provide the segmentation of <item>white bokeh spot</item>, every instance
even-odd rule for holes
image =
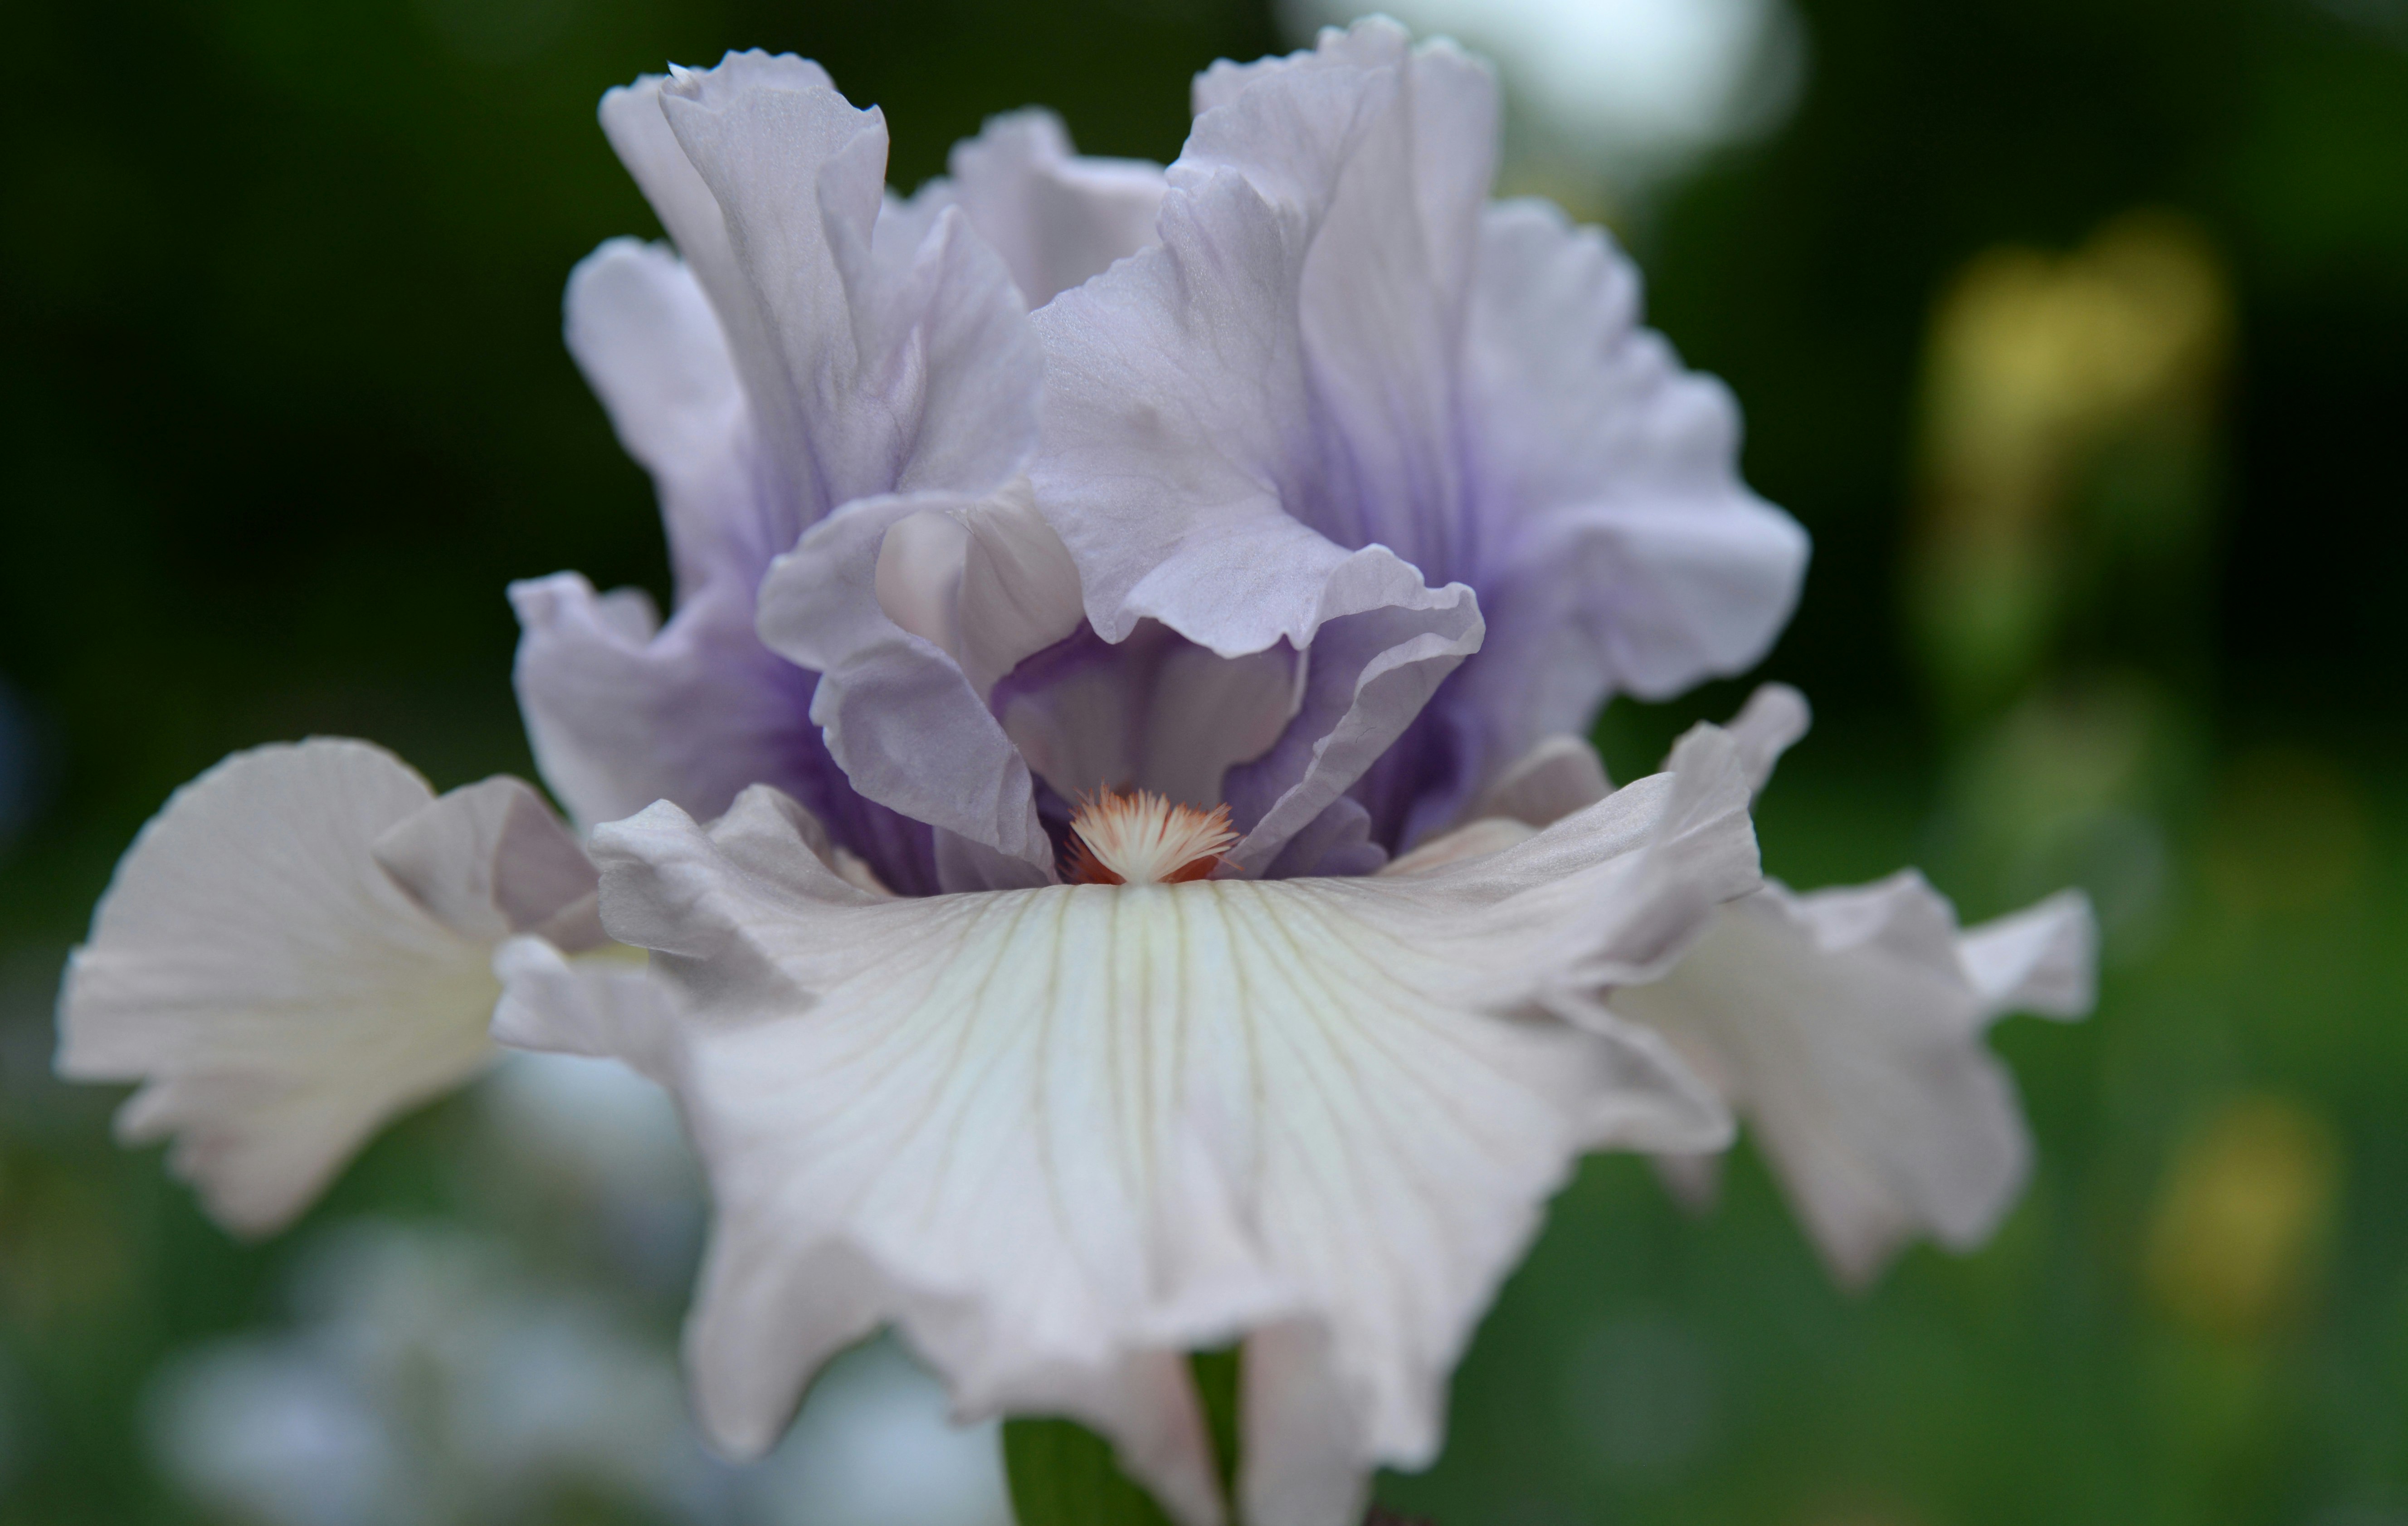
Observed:
[[[1676,173],[1706,150],[1769,133],[1788,116],[1804,79],[1804,27],[1786,0],[1391,0],[1383,8],[1423,36],[1444,35],[1495,60],[1511,97],[1532,120],[1523,125],[1550,151],[1598,162],[1618,180],[1654,180]],[[1323,24],[1346,24],[1362,7],[1358,0],[1283,0],[1289,33],[1303,43]]]

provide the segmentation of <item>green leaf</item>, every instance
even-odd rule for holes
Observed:
[[[1109,1442],[1072,1420],[1012,1419],[1003,1426],[1003,1447],[1012,1507],[1018,1526],[1172,1526],[1168,1516],[1142,1487],[1127,1478],[1118,1467]],[[1233,1489],[1238,1451],[1239,1350],[1234,1348],[1192,1357],[1193,1373],[1219,1461],[1224,1489]]]

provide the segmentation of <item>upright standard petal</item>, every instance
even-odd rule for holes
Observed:
[[[854,110],[816,66],[795,58],[734,53],[713,70],[683,73],[655,87],[660,109],[687,162],[715,203],[731,268],[724,278],[697,259],[697,270],[726,328],[761,432],[807,525],[847,501],[894,490],[991,491],[1018,470],[1035,443],[1039,360],[1011,274],[956,211],[947,211],[910,247],[877,238],[888,140],[880,112]]]
[[[1238,822],[1254,828],[1240,861],[1260,868],[1310,822],[1326,836],[1333,780],[1362,807],[1366,845],[1398,853],[1454,822],[1517,758],[1549,733],[1579,733],[1613,691],[1660,696],[1756,660],[1789,612],[1805,555],[1803,532],[1740,483],[1736,410],[1718,382],[1684,371],[1662,338],[1638,326],[1636,275],[1602,237],[1527,206],[1487,207],[1497,122],[1496,88],[1486,70],[1442,43],[1416,48],[1392,22],[1326,32],[1312,50],[1252,65],[1217,65],[1197,82],[1198,116],[1158,223],[1161,243],[1055,303],[1038,321],[1055,369],[1039,495],[1088,579],[1090,617],[1106,639],[1148,615],[1226,655],[1311,640],[1313,690],[1283,742],[1231,785]],[[1398,559],[1386,631],[1443,654],[1414,665],[1410,704],[1326,658],[1371,642],[1332,641],[1298,613],[1349,554]],[[1485,624],[1480,645],[1435,630],[1427,589],[1470,588]]]
[[[642,80],[605,98],[603,122],[685,257],[606,245],[572,286],[570,338],[628,444],[659,482],[680,574],[680,605],[666,627],[636,597],[601,597],[566,574],[513,589],[525,629],[518,684],[545,773],[588,826],[666,798],[705,817],[720,813],[746,785],[767,782],[808,800],[843,842],[899,890],[936,890],[959,853],[931,830],[968,829],[972,855],[1041,863],[1033,813],[1000,798],[953,801],[950,818],[895,770],[875,767],[893,733],[906,751],[953,758],[960,750],[914,731],[929,703],[944,713],[959,677],[921,663],[879,664],[876,638],[838,590],[807,588],[772,617],[779,652],[762,644],[754,626],[763,577],[803,530],[852,501],[889,494],[991,495],[1013,477],[1035,444],[1039,358],[1010,271],[941,195],[916,209],[883,196],[884,122],[846,103],[816,64],[733,53],[717,69]],[[890,713],[876,693],[912,695],[911,713]],[[801,577],[826,571],[824,554]]]
[[[1454,667],[1480,646],[1482,625],[1470,588],[1453,582],[1463,531],[1452,365],[1473,230],[1494,154],[1495,89],[1484,70],[1444,46],[1415,51],[1393,22],[1369,22],[1252,80],[1202,113],[1180,160],[1151,247],[1037,315],[1050,361],[1048,445],[1036,471],[1039,500],[1079,561],[1096,632],[1112,641],[1150,618],[1227,658],[1286,645],[1307,656],[1307,681],[1296,718],[1268,755],[1231,775],[1227,798],[1244,836],[1231,861],[1255,871],[1280,862],[1286,842],[1316,823],[1403,731]]]
[[[564,300],[564,335],[572,356],[605,409],[623,447],[652,476],[659,497],[681,603],[723,578],[754,584],[770,559],[790,547],[802,528],[792,505],[767,486],[754,436],[753,416],[720,322],[690,266],[666,247],[622,238],[607,241],[572,270]]]
[[[570,348],[632,456],[654,478],[677,574],[678,609],[665,628],[648,597],[632,590],[602,595],[570,572],[514,584],[509,593],[523,631],[514,677],[532,745],[544,776],[581,826],[617,819],[666,798],[707,817],[721,813],[743,786],[766,780],[810,799],[827,792],[818,774],[832,773],[808,715],[814,678],[763,647],[754,631],[756,588],[772,557],[791,546],[801,526],[793,506],[767,484],[753,436],[752,412],[720,326],[689,266],[664,249],[613,239],[580,264],[568,285],[565,324]]]
[[[599,833],[606,920],[616,936],[650,946],[683,1006],[641,1032],[561,1006],[514,1041],[642,1056],[678,1089],[709,1166],[720,1216],[688,1346],[706,1423],[725,1447],[754,1452],[772,1442],[818,1361],[884,1319],[948,1376],[965,1412],[1067,1413],[1104,1430],[1183,1522],[1221,1519],[1213,1465],[1180,1354],[1258,1329],[1269,1344],[1251,1356],[1245,1516],[1262,1526],[1326,1526],[1379,1461],[1426,1462],[1438,1446],[1444,1380],[1470,1327],[1578,1151],[1600,1144],[1708,1149],[1727,1135],[1720,1107],[1657,1039],[1608,1019],[1578,1027],[1555,1015],[1600,979],[1640,978],[1673,958],[1717,902],[1756,884],[1743,781],[1732,748],[1702,740],[1680,776],[1641,781],[1526,845],[1572,872],[1532,876],[1492,862],[1477,884],[1450,876],[1065,886],[919,900],[879,900],[843,881],[800,808],[758,790],[708,831],[666,805]],[[1265,1418],[1311,1410],[1312,1428]]]
[[[517,781],[493,781],[440,799],[392,755],[362,742],[322,740],[237,754],[180,790],[128,850],[95,914],[91,939],[72,954],[60,1001],[60,1073],[79,1079],[143,1082],[118,1119],[129,1141],[176,1135],[173,1167],[197,1185],[213,1216],[243,1232],[267,1232],[294,1217],[380,1122],[463,1081],[491,1056],[487,1027],[499,987],[491,968],[494,944],[513,932],[549,931],[575,943],[601,939],[592,913],[593,871],[544,807]]]
[[[1664,1033],[1743,1116],[1836,1276],[1854,1286],[1870,1281],[1902,1244],[1925,1231],[1955,1248],[1984,1241],[2022,1186],[2030,1149],[2011,1078],[1982,1042],[1988,1022],[2013,1009],[2076,1017],[2087,1009],[2092,920],[2079,893],[2063,894],[2014,917],[1958,933],[1952,907],[1911,870],[1871,885],[1798,895],[1776,884],[1724,909],[1707,935],[1663,981],[1614,991],[1612,1011]]]
[[[1035,315],[1050,356],[1048,445],[1032,471],[1039,504],[1080,565],[1089,622],[1105,641],[1121,641],[1148,618],[1226,658],[1264,652],[1282,642],[1308,656],[1308,683],[1297,717],[1273,751],[1230,785],[1232,810],[1246,834],[1232,860],[1258,870],[1340,796],[1402,731],[1449,671],[1480,645],[1482,624],[1472,591],[1460,583],[1433,588],[1387,545],[1360,543],[1352,551],[1311,524],[1328,462],[1304,425],[1315,409],[1303,367],[1298,296],[1307,242],[1243,178],[1226,170],[1171,193],[1159,222],[1164,239]]]
[[[1762,656],[1793,609],[1809,551],[1803,529],[1747,489],[1738,474],[1738,408],[1718,381],[1685,370],[1662,337],[1639,325],[1639,275],[1601,230],[1574,227],[1551,205],[1517,201],[1490,208],[1484,216],[1462,354],[1466,498],[1477,532],[1472,581],[1490,626],[1486,640],[1359,792],[1389,840],[1408,844],[1447,821],[1546,735],[1582,732],[1614,693],[1665,698],[1709,676],[1743,670]]]
[[[1029,308],[1039,307],[1150,243],[1167,183],[1160,166],[1141,161],[1076,155],[1060,120],[1048,110],[1027,109],[991,118],[977,137],[956,144],[948,159],[953,194],[980,236],[1002,256]]]
[[[1492,620],[1492,655],[1462,686],[1477,694],[1510,756],[1549,731],[1584,729],[1610,693],[1664,698],[1713,675],[1742,671],[1760,658],[1793,610],[1807,559],[1807,538],[1795,521],[1749,492],[1738,474],[1739,410],[1728,391],[1713,378],[1687,371],[1660,335],[1641,326],[1639,275],[1601,229],[1577,228],[1547,203],[1501,203],[1484,215],[1465,353],[1472,479],[1484,537],[1479,586]]]

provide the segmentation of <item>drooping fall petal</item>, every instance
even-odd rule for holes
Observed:
[[[1848,1284],[1868,1282],[1907,1240],[1924,1232],[1964,1249],[1984,1241],[2024,1185],[2031,1148],[2010,1076],[1984,1043],[1991,1020],[2019,1009],[2069,1018],[2087,1012],[2094,934],[2086,900],[2068,891],[2014,917],[1958,933],[1953,909],[1912,870],[1874,885],[1799,895],[1775,883],[1722,910],[1709,933],[1663,981],[1617,990],[1610,1001],[1615,1014],[1665,1033],[1744,1118],[1834,1274]]]
[[[1184,1521],[1220,1519],[1209,1454],[1179,1354],[1260,1328],[1305,1332],[1266,1366],[1264,1414],[1327,1395],[1324,1447],[1265,1433],[1243,1487],[1250,1520],[1300,1526],[1384,1462],[1425,1462],[1437,1448],[1444,1380],[1469,1331],[1577,1153],[1601,1144],[1711,1148],[1726,1135],[1721,1111],[1658,1040],[1607,1018],[1568,1023],[1556,1010],[1599,981],[1646,977],[1671,963],[1718,902],[1756,883],[1743,780],[1729,744],[1705,736],[1667,774],[1635,785],[1532,840],[1538,855],[1578,867],[1525,880],[1510,865],[1461,885],[1450,876],[1066,886],[913,900],[880,899],[843,880],[799,807],[759,790],[708,831],[667,805],[600,833],[606,921],[616,937],[649,946],[682,1006],[639,1033],[570,1004],[523,1011],[503,1033],[512,1044],[637,1055],[679,1091],[710,1168],[720,1216],[688,1345],[705,1420],[725,1447],[750,1453],[773,1441],[817,1362],[879,1320],[895,1320],[971,1413],[1068,1413],[1105,1431]]]
[[[387,753],[363,742],[322,740],[237,754],[179,791],[122,860],[85,943],[72,954],[60,1003],[60,1073],[76,1078],[142,1082],[118,1120],[129,1141],[176,1137],[173,1163],[228,1227],[259,1234],[297,1215],[378,1125],[473,1074],[494,1053],[486,1031],[499,986],[491,968],[494,944],[514,932],[548,931],[575,943],[601,938],[592,916],[593,871],[547,810],[517,781],[494,781],[437,799],[419,776]]]

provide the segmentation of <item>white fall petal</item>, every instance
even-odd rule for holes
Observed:
[[[1904,1244],[1921,1232],[1960,1250],[1985,1241],[2022,1187],[2031,1150],[2011,1076],[1983,1043],[1989,1022],[2013,1010],[2072,1018],[2089,1010],[2095,934],[2086,900],[2065,891],[2016,914],[1959,933],[1952,906],[1912,870],[1874,885],[1799,895],[1775,883],[1721,911],[1711,931],[1664,981],[1615,992],[1611,1010],[1665,1034],[1744,1118],[1834,1274],[1852,1287],[1869,1282]]]
[[[437,798],[416,772],[383,750],[353,741],[318,740],[238,753],[179,791],[121,861],[86,943],[72,954],[60,1002],[58,1072],[75,1079],[142,1082],[118,1117],[129,1143],[176,1136],[173,1169],[194,1183],[213,1216],[241,1232],[267,1233],[298,1215],[379,1124],[465,1081],[494,1055],[487,1029],[500,986],[492,968],[496,944],[514,934],[536,935],[574,950],[605,943],[595,911],[595,871],[540,799],[517,780],[494,779]]]
[[[830,867],[815,822],[774,791],[754,790],[708,830],[666,803],[595,836],[612,935],[648,947],[684,1011],[653,1015],[583,999],[513,1003],[496,1033],[511,1044],[621,1055],[676,1088],[710,1171],[719,1215],[687,1346],[704,1422],[722,1447],[749,1455],[773,1443],[819,1363],[888,1320],[947,1377],[962,1413],[1065,1413],[1108,1432],[1126,1464],[1189,1526],[1224,1519],[1213,1464],[1182,1355],[1249,1332],[1242,1514],[1253,1526],[1339,1526],[1353,1519],[1374,1465],[1426,1463],[1440,1445],[1444,1383],[1467,1334],[1579,1152],[1597,1146],[1713,1149],[1728,1136],[1724,1111],[1656,1038],[1592,1013],[1582,1028],[1555,1013],[1597,984],[1650,978],[1672,963],[1715,905],[1757,883],[1744,779],[1728,740],[1701,733],[1658,774],[1489,859],[1475,885],[1447,874],[1139,886],[1073,885],[901,900],[860,889]],[[1523,875],[1522,859],[1570,868]]]
[[[1798,894],[1776,882],[1719,909],[1711,929],[1662,980],[1603,992],[1605,1010],[1663,1034],[1748,1124],[1832,1273],[1849,1286],[1868,1283],[1906,1242],[1925,1231],[1960,1250],[1984,1241],[2022,1188],[2030,1148],[2010,1075],[1984,1044],[1988,1023],[2012,1011],[2078,1018],[2093,1004],[2096,930],[2086,898],[2064,891],[2021,912],[1960,933],[1953,906],[1911,869],[1873,885]],[[1605,795],[1604,775],[1585,741],[1553,736],[1511,770],[1469,822],[1388,867],[1403,876],[1486,856],[1530,837],[1532,828]],[[1777,683],[1759,687],[1726,730],[1751,789],[1763,790],[1784,751],[1807,732],[1811,713],[1797,690]],[[1693,1204],[1712,1196],[1719,1162],[1713,1155],[1668,1154],[1657,1159],[1669,1187]]]

